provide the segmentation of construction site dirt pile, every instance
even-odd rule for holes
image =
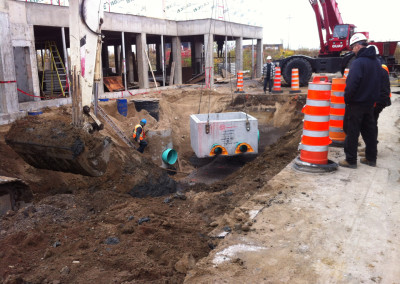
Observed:
[[[98,137],[95,132],[93,136],[81,128],[74,127],[64,114],[59,116],[50,118],[43,116],[28,116],[18,120],[13,124],[6,137],[6,140],[27,141],[34,144],[47,145],[59,147],[68,147],[72,145],[78,137],[85,142],[85,146],[92,150],[96,145],[96,137]]]
[[[11,126],[0,126],[0,175],[20,178],[28,184],[34,195],[34,202],[16,212],[10,211],[0,219],[0,279],[2,283],[123,283],[183,283],[186,272],[218,245],[218,240],[208,235],[217,226],[226,225],[232,228],[245,228],[239,217],[229,214],[291,161],[296,155],[301,132],[300,102],[292,101],[279,107],[288,108],[293,118],[287,126],[289,131],[274,144],[267,147],[263,153],[227,179],[208,186],[200,184],[179,188],[178,184],[182,174],[168,176],[166,171],[153,164],[148,156],[142,155],[123,144],[107,125],[102,135],[111,136],[114,142],[106,175],[99,177],[87,177],[73,174],[36,169],[26,164],[5,142],[4,137]],[[132,105],[128,106],[128,117],[123,117],[116,112],[115,101],[103,105],[110,117],[128,136],[139,118],[146,117],[149,128],[158,129],[171,126],[176,137],[174,143],[181,157],[185,158],[188,169],[192,167],[186,159],[194,154],[190,148],[188,114],[198,112],[200,91],[176,90],[160,94],[160,121],[156,121],[145,111],[137,112]],[[231,94],[217,94],[210,99],[213,111],[226,109],[232,99]],[[69,108],[45,111],[43,118],[52,118],[68,126]],[[132,197],[152,182],[153,189],[171,182],[170,186],[153,196]],[[200,108],[207,110],[208,99],[200,103]],[[276,112],[286,112],[277,108]]]

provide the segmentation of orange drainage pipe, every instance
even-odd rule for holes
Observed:
[[[220,155],[228,155],[228,153],[225,147],[222,146],[218,144],[214,144],[213,143],[212,148],[209,155],[211,156]]]
[[[253,148],[247,143],[241,142],[243,143],[238,143],[235,150],[235,154],[254,152]]]

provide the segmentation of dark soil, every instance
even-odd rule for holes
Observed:
[[[186,183],[184,187],[178,187],[179,181],[187,176],[181,173],[173,175],[153,164],[149,158],[117,143],[113,145],[107,173],[100,177],[89,177],[73,174],[36,169],[25,163],[5,142],[4,136],[11,126],[0,126],[0,175],[20,178],[28,184],[34,196],[33,202],[17,211],[10,211],[0,219],[0,279],[2,283],[182,283],[186,273],[198,260],[204,257],[218,244],[218,240],[208,237],[213,228],[210,224],[237,207],[296,157],[302,128],[300,110],[303,103],[295,97],[280,106],[292,115],[286,126],[287,132],[275,144],[266,147],[264,152],[225,179],[209,185],[202,183]],[[68,116],[70,111],[47,110],[44,117]],[[187,151],[181,157],[191,157],[194,152]],[[188,146],[180,145],[181,149]]]

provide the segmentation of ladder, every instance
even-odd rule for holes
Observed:
[[[133,143],[129,140],[120,128],[113,122],[102,108],[98,105],[97,108],[97,110],[100,115],[113,129],[118,136],[130,147],[134,149],[136,149],[136,148]]]
[[[61,94],[65,97],[69,92],[68,79],[65,67],[62,60],[56,45],[55,41],[45,41],[45,51],[43,61],[43,69],[41,87],[42,93],[46,95]],[[47,60],[51,61],[50,62],[50,70],[45,70]]]

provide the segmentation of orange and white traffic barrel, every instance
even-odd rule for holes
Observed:
[[[342,78],[333,78],[332,81],[331,98],[330,111],[329,132],[329,136],[332,141],[331,147],[332,146],[344,147],[344,142],[346,135],[343,130],[343,121],[345,112],[345,108],[344,93],[346,85],[346,78],[344,77]]]
[[[243,86],[244,86],[243,77],[243,73],[242,71],[238,71],[237,74],[237,91],[236,89],[235,93],[244,93]]]
[[[301,92],[299,86],[299,72],[298,68],[293,68],[292,71],[291,84],[291,88],[290,93],[299,93]]]
[[[275,66],[275,73],[274,82],[273,86],[272,93],[283,93],[283,91],[281,89],[281,69],[278,65],[276,68]]]
[[[306,104],[303,108],[304,117],[303,132],[301,142],[299,146],[300,152],[300,156],[294,160],[294,168],[302,171],[313,172],[327,172],[337,169],[338,165],[328,159],[328,152],[331,141],[329,137],[330,95],[331,97],[331,83],[328,82],[328,76],[316,76],[309,84]]]

